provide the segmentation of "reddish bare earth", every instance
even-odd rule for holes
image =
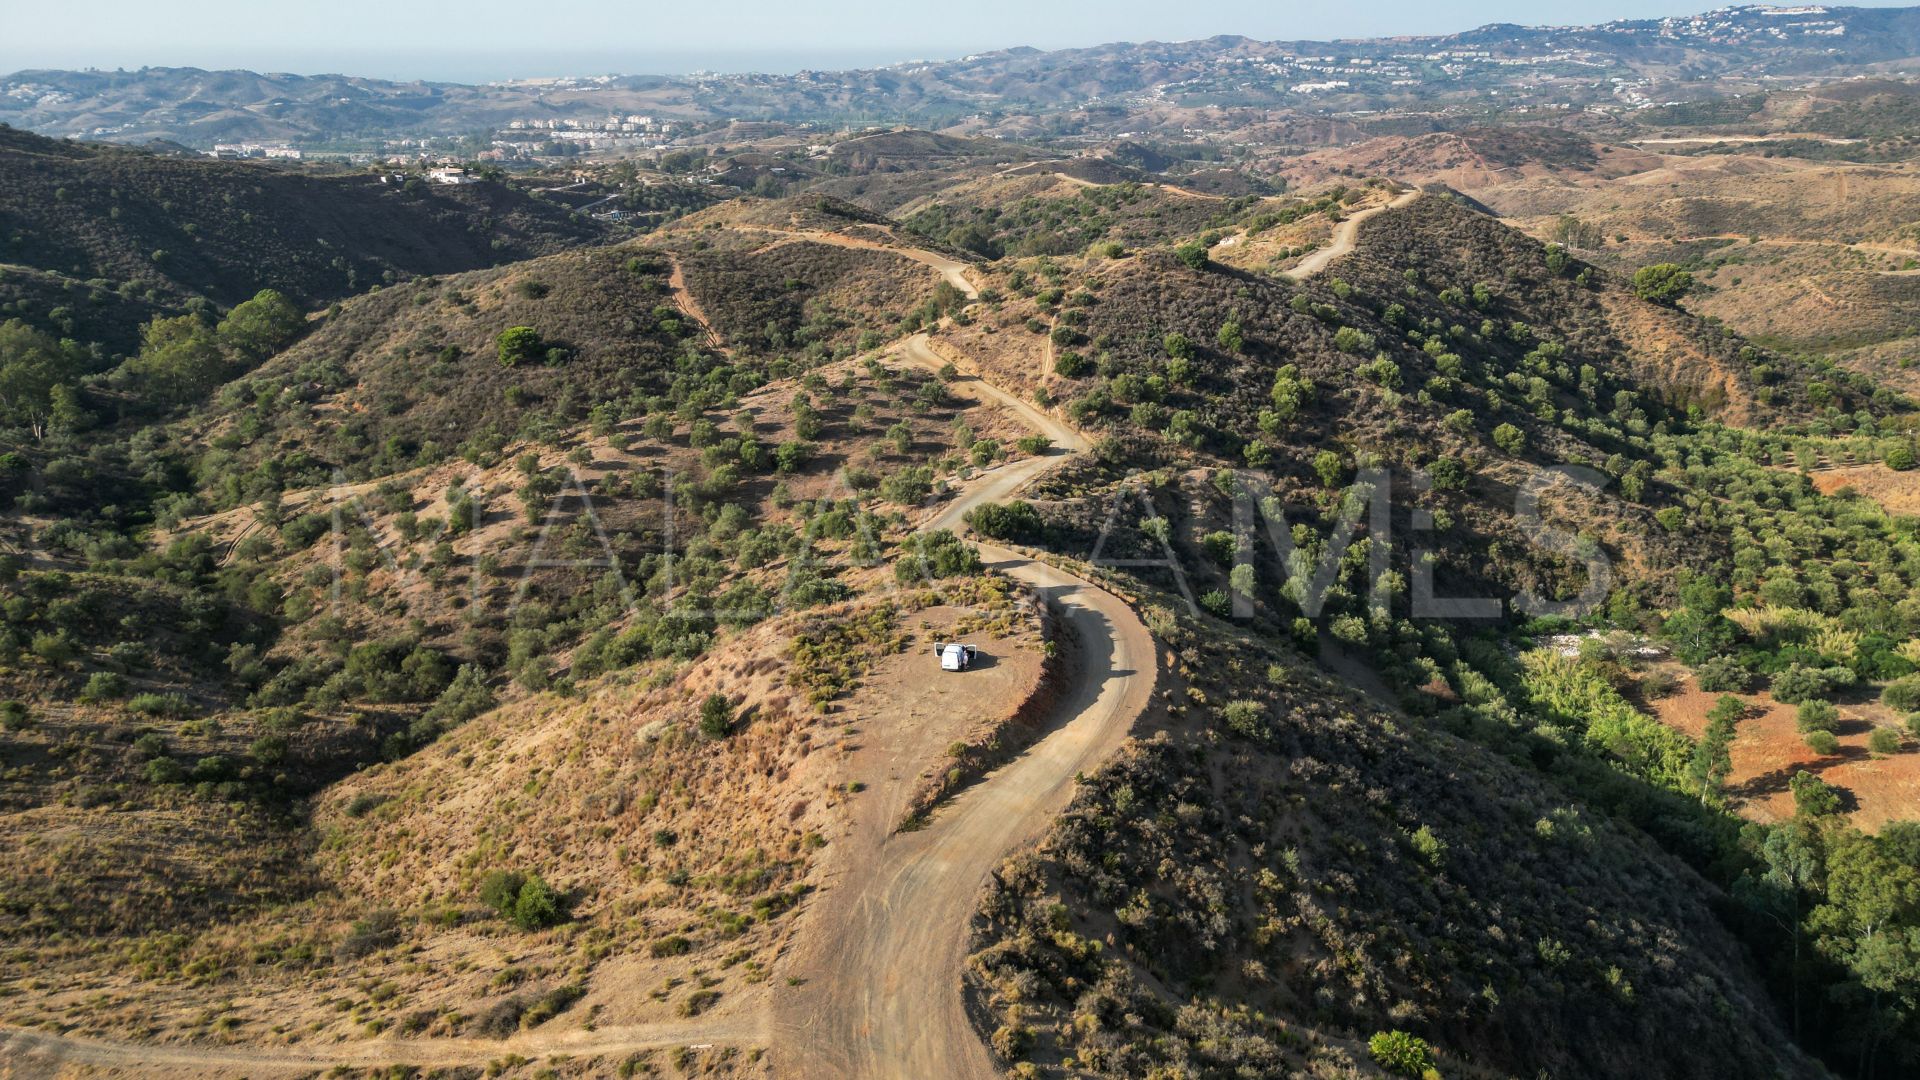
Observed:
[[[1839,751],[1824,757],[1808,747],[1796,727],[1795,707],[1774,701],[1768,692],[1737,695],[1754,710],[1739,723],[1731,754],[1733,770],[1727,786],[1737,812],[1754,821],[1775,822],[1792,817],[1794,806],[1787,782],[1803,769],[1852,795],[1852,823],[1871,832],[1891,821],[1920,818],[1920,758],[1909,736],[1899,753],[1876,759],[1867,748],[1867,737],[1876,725],[1899,729],[1898,719],[1878,704],[1840,704]],[[1702,691],[1684,668],[1677,664],[1667,667],[1681,682],[1678,691],[1646,703],[1660,721],[1697,738],[1705,731],[1708,713],[1722,695]]]
[[[1814,485],[1822,494],[1832,494],[1843,489],[1849,489],[1878,503],[1891,514],[1920,514],[1920,471],[1896,471],[1879,464],[1866,464],[1819,471],[1811,474]]]

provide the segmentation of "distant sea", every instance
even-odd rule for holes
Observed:
[[[803,70],[841,70],[879,67],[916,59],[952,59],[973,51],[950,44],[923,47],[831,48],[800,50],[723,50],[650,51],[632,50],[544,51],[536,49],[505,52],[389,51],[264,52],[235,55],[218,52],[196,55],[127,58],[21,54],[0,44],[0,73],[29,69],[136,68],[143,65],[319,74],[342,74],[403,81],[418,80],[474,84],[509,80],[563,76],[624,75],[681,75],[698,72],[789,74]]]

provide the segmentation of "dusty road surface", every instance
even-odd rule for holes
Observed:
[[[774,1076],[834,1078],[991,1078],[997,1072],[962,1006],[962,972],[972,916],[990,872],[1020,845],[1037,837],[1070,798],[1076,774],[1093,769],[1120,746],[1151,697],[1157,661],[1153,638],[1123,600],[1075,576],[995,545],[978,545],[986,563],[1045,594],[1069,630],[1065,683],[1042,736],[1026,752],[955,797],[918,832],[893,833],[890,821],[867,820],[856,830],[844,873],[810,903],[791,967],[804,982],[772,994],[777,1004],[668,1024],[549,1032],[539,1028],[506,1040],[377,1038],[328,1046],[226,1047],[139,1044],[0,1028],[0,1079],[78,1076],[240,1078],[320,1073],[334,1066],[476,1066],[506,1055],[608,1057],[645,1049],[712,1044],[768,1047]],[[988,471],[930,516],[921,528],[964,528],[962,517],[973,506],[1009,498],[1035,477],[1088,446],[1077,432],[1034,406],[971,375],[963,357],[942,355],[924,334],[905,343],[904,360],[936,370],[951,361],[964,373],[955,390],[1000,403],[1055,443],[1051,451]]]
[[[788,243],[806,241],[847,248],[887,252],[928,266],[940,272],[944,280],[970,299],[979,299],[978,289],[964,274],[967,264],[929,250],[886,243],[848,234],[806,229],[782,229],[771,226],[733,225],[735,231],[767,233],[783,238],[758,250],[762,251]]]
[[[364,1069],[403,1064],[420,1068],[479,1067],[512,1054],[533,1058],[559,1053],[579,1057],[616,1057],[640,1051],[708,1044],[765,1045],[768,1037],[763,1016],[741,1015],[728,1018],[699,1018],[676,1023],[554,1032],[528,1031],[505,1040],[383,1038],[330,1045],[230,1047],[136,1043],[89,1039],[20,1029],[0,1029],[0,1080],[28,1080],[73,1076],[234,1078],[321,1074],[340,1065]]]
[[[669,254],[670,273],[669,285],[676,307],[700,329],[704,341],[709,347],[730,356],[731,351],[722,340],[688,287],[683,268],[678,259]]]
[[[1070,798],[1076,775],[1095,767],[1120,745],[1151,696],[1156,664],[1154,640],[1123,600],[1070,574],[991,544],[978,545],[988,565],[1040,591],[1059,612],[1074,643],[1066,661],[1066,685],[1044,736],[1020,756],[959,795],[918,831],[888,834],[886,822],[860,831],[877,850],[850,853],[850,867],[813,902],[793,969],[806,980],[800,992],[779,998],[772,1031],[772,1061],[776,1075],[815,1078],[989,1078],[998,1074],[962,1006],[961,978],[972,917],[990,872],[1020,845],[1036,837]],[[926,522],[924,528],[959,528],[968,508],[1005,499],[1063,457],[1086,448],[1079,434],[1031,405],[975,378],[955,387],[1007,405],[1055,442],[1055,452],[1014,463],[986,476]],[[947,362],[923,335],[907,342],[905,359],[935,369]]]
[[[902,350],[904,360],[936,372],[949,362],[963,375],[954,385],[957,390],[999,404],[1015,414],[1024,424],[1053,441],[1050,452],[1014,461],[987,472],[972,482],[964,493],[950,502],[922,525],[923,530],[964,529],[963,515],[972,508],[990,502],[1005,501],[1039,475],[1055,467],[1064,457],[1086,451],[1089,445],[1078,432],[1026,400],[987,383],[961,355],[939,350],[924,333],[909,339]]]
[[[1311,253],[1287,272],[1290,277],[1301,279],[1321,273],[1334,260],[1351,252],[1355,245],[1359,225],[1370,217],[1386,209],[1405,206],[1420,196],[1420,190],[1414,189],[1400,194],[1387,203],[1358,211],[1335,227],[1330,245]]]

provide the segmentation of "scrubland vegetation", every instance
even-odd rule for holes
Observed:
[[[1797,1044],[1862,1076],[1910,1059],[1915,964],[1901,943],[1920,914],[1905,824],[1868,837],[1847,824],[1845,795],[1808,772],[1789,777],[1800,811],[1790,822],[1746,823],[1725,778],[1744,703],[1721,709],[1700,740],[1662,724],[1644,706],[1635,647],[1602,645],[1608,632],[1678,656],[1706,689],[1772,688],[1798,701],[1888,693],[1902,716],[1920,628],[1908,596],[1916,549],[1911,527],[1861,498],[1821,496],[1797,466],[1905,454],[1909,403],[1857,376],[1744,344],[1712,326],[1664,312],[1639,288],[1430,196],[1371,225],[1359,252],[1307,287],[1152,251],[1128,274],[1026,261],[1008,277],[1009,323],[1030,302],[1074,329],[1044,390],[1102,441],[1090,466],[1057,475],[1029,500],[975,513],[987,534],[1138,561],[1172,556],[1182,568],[1125,571],[1172,609],[1196,601],[1200,623],[1164,616],[1155,636],[1188,641],[1167,732],[1093,778],[1040,856],[1015,863],[987,906],[972,975],[1007,1060],[1126,1076],[1157,1068],[1266,1071],[1361,1058],[1326,1035],[1391,1046],[1419,1037],[1449,1056],[1517,1071],[1637,1072],[1638,1053],[1610,1061],[1530,1026],[1520,1057],[1500,1018],[1554,1015],[1605,1045],[1660,1045],[1673,1068],[1803,1071]],[[1530,849],[1578,838],[1588,939],[1566,940],[1564,917],[1519,908],[1526,884],[1472,879],[1434,812],[1447,790],[1538,800],[1508,812],[1473,812],[1465,847],[1561,881]],[[1399,719],[1357,708],[1321,721],[1278,688],[1311,685],[1298,650],[1364,662],[1397,698]],[[1412,618],[1412,581],[1432,574],[1433,594],[1564,601],[1581,596],[1605,559],[1598,607],[1570,617],[1516,610],[1503,626]],[[1479,915],[1441,914],[1477,895],[1538,930],[1490,927],[1506,945],[1397,939],[1414,910],[1449,928],[1489,926]],[[1512,516],[1531,468],[1584,466],[1592,491],[1559,483],[1538,504],[1563,541],[1547,544]],[[1746,1019],[1683,1032],[1672,1028],[1733,1001],[1650,1003],[1700,977],[1737,997]],[[1339,520],[1365,520],[1372,468],[1392,487],[1391,538],[1336,533]],[[1365,751],[1370,725],[1399,738],[1451,739],[1447,749]],[[1447,782],[1398,796],[1421,761],[1448,762]],[[1685,366],[1641,359],[1654,337],[1694,358]],[[1576,657],[1543,646],[1557,632],[1597,635]],[[1616,890],[1600,863],[1663,876]],[[1271,653],[1229,661],[1220,654],[1250,633]],[[1514,947],[1513,976],[1488,978],[1487,958]],[[1397,807],[1378,837],[1356,836],[1357,822]],[[1323,597],[1304,587],[1322,561],[1332,569]],[[1125,506],[1118,536],[1099,534],[1113,503]],[[1903,753],[1901,731],[1888,728],[1875,752]],[[1327,792],[1293,790],[1323,774],[1340,777]],[[1338,753],[1313,742],[1327,728],[1342,730]],[[1393,777],[1368,780],[1369,761],[1392,762]],[[1610,862],[1595,845],[1633,847]]]
[[[845,773],[868,734],[846,709],[917,638],[912,616],[950,604],[984,612],[945,625],[1045,650],[1047,679],[1074,649],[956,532],[915,533],[912,515],[979,471],[1050,451],[1049,439],[965,394],[960,373],[897,365],[883,346],[920,330],[1085,433],[1093,449],[965,521],[981,537],[1039,548],[1132,596],[1159,648],[1160,695],[1123,753],[1082,777],[1065,817],[990,883],[976,925],[965,990],[998,1063],[1018,1075],[1644,1075],[1652,1046],[1673,1075],[1899,1075],[1920,1065],[1920,824],[1857,828],[1846,788],[1820,778],[1844,724],[1871,718],[1862,754],[1894,759],[1920,739],[1920,543],[1912,520],[1805,474],[1839,460],[1913,467],[1912,403],[1821,358],[1767,350],[1683,310],[1693,279],[1677,264],[1619,274],[1523,236],[1439,190],[1365,220],[1357,250],[1306,281],[1285,273],[1309,241],[1398,189],[1360,180],[1270,199],[981,172],[895,223],[837,198],[756,199],[695,214],[643,242],[409,269],[308,319],[302,309],[373,285],[357,262],[327,279],[181,295],[99,256],[140,329],[122,342],[23,290],[0,321],[0,536],[0,871],[0,1018],[181,1039],[510,1034],[547,1023],[709,1015],[766,986],[860,784]],[[1814,767],[1761,779],[1793,797],[1792,817],[1769,820],[1732,776],[1731,755],[1758,694],[1792,707]],[[901,767],[909,830],[1029,737],[998,729]],[[143,994],[209,1002],[246,986],[262,995],[228,1017],[140,1030]],[[1719,697],[1696,735],[1662,723],[1652,705],[1683,678]],[[978,259],[979,302],[898,250],[910,241]],[[277,1030],[267,1007],[322,984],[336,1011]],[[121,997],[81,1016],[108,969]],[[1433,616],[1431,596],[1492,602]]]

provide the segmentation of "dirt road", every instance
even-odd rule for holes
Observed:
[[[1329,245],[1310,254],[1286,273],[1296,280],[1313,276],[1323,271],[1334,260],[1351,252],[1355,245],[1359,225],[1370,217],[1386,209],[1405,206],[1421,195],[1419,189],[1414,189],[1401,194],[1384,204],[1358,211],[1336,226]]]
[[[1057,703],[1053,728],[1029,750],[953,800],[921,831],[892,834],[820,898],[808,915],[813,930],[795,968],[808,978],[802,993],[782,998],[775,1015],[772,1046],[775,1072],[782,1077],[990,1078],[998,1074],[962,1006],[961,980],[971,919],[990,872],[1022,843],[1035,838],[1070,798],[1075,776],[1095,767],[1119,746],[1151,696],[1156,664],[1153,638],[1124,601],[1076,577],[995,545],[978,545],[988,565],[1038,590],[1057,607],[1076,644],[1069,661],[1070,687]],[[1075,431],[1020,399],[975,378],[956,383],[959,389],[1008,406],[1056,444],[1053,453],[1016,462],[993,472],[930,518],[922,528],[958,528],[967,509],[1006,497],[1087,444]],[[904,354],[910,362],[936,369],[947,362],[922,335],[909,341]]]
[[[682,266],[677,257],[669,254],[670,271],[669,285],[676,307],[699,328],[708,347],[729,356],[731,352],[712,325],[688,287]]]
[[[944,280],[971,300],[979,298],[978,288],[963,274],[967,264],[929,250],[885,243],[843,233],[801,229],[782,229],[770,226],[733,225],[734,231],[766,233],[782,238],[758,250],[765,251],[782,244],[806,241],[847,248],[888,252],[930,267],[940,272]]]
[[[987,564],[1043,593],[1060,614],[1071,635],[1068,682],[1045,734],[1022,755],[957,796],[917,832],[872,831],[872,850],[851,852],[849,872],[810,903],[793,966],[805,980],[799,989],[774,994],[775,1006],[669,1024],[521,1034],[507,1040],[382,1038],[315,1047],[168,1046],[86,1039],[25,1030],[0,1030],[0,1079],[73,1075],[104,1068],[119,1076],[255,1077],[318,1072],[336,1065],[370,1067],[404,1063],[424,1067],[482,1064],[505,1055],[615,1056],[645,1049],[707,1044],[770,1047],[774,1074],[781,1077],[990,1078],[997,1074],[962,1005],[962,975],[972,916],[990,872],[1020,845],[1038,836],[1071,796],[1075,775],[1092,769],[1118,748],[1150,699],[1157,665],[1154,639],[1124,601],[1076,576],[984,542],[978,547]],[[972,507],[1009,498],[1037,476],[1088,446],[1076,431],[1025,401],[979,379],[961,357],[942,356],[924,334],[904,345],[905,360],[936,371],[950,361],[965,373],[955,389],[1005,406],[1055,444],[1049,452],[992,469],[928,518],[921,528],[964,528],[962,517]]]

